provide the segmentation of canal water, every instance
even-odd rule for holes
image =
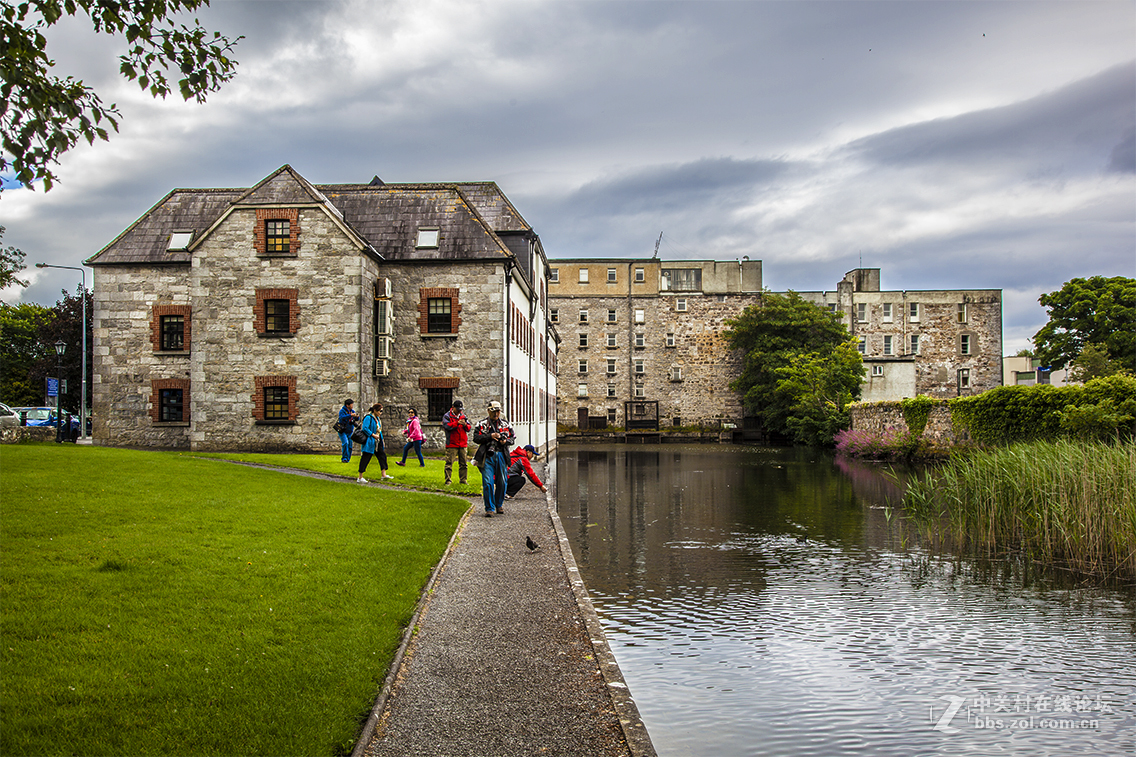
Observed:
[[[609,641],[660,757],[752,755],[798,757],[844,755],[1018,755],[1043,756],[1136,754],[1136,594],[1131,587],[1080,586],[1014,563],[977,561],[939,545],[925,544],[888,504],[895,488],[875,469],[808,449],[702,445],[588,445],[561,445],[554,464],[558,511]]]

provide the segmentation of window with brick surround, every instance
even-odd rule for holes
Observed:
[[[152,347],[155,352],[175,352],[186,353],[190,352],[191,336],[191,307],[187,305],[154,305],[152,309],[151,324]]]
[[[256,294],[256,306],[254,316],[254,327],[259,335],[276,337],[294,335],[300,328],[300,312],[297,289],[257,289]]]
[[[436,335],[457,334],[461,323],[460,313],[462,308],[459,299],[459,288],[421,288],[420,292],[419,315],[418,319],[420,334],[432,334]]]
[[[151,418],[154,423],[187,423],[190,419],[189,415],[190,403],[190,379],[171,379],[153,379],[151,383]]]
[[[297,208],[258,208],[256,212],[255,247],[257,255],[278,256],[295,256],[299,251],[300,246],[299,237],[300,233],[299,212]]]
[[[254,391],[252,398],[254,405],[253,414],[256,422],[270,424],[291,423],[295,421],[298,413],[298,397],[296,391],[296,378],[285,376],[255,376],[254,381]]]

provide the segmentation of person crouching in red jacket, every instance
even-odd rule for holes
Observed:
[[[510,457],[510,464],[508,470],[508,480],[506,494],[507,499],[514,498],[526,482],[526,476],[543,492],[548,492],[546,487],[531,467],[530,461],[538,456],[536,449],[531,445],[525,445],[523,448],[519,447],[514,449]]]

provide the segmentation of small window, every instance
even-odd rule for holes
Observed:
[[[967,303],[959,303],[957,307],[957,323],[968,323]]]
[[[866,303],[860,303],[856,305],[857,309],[857,322],[868,322],[868,309]]]
[[[452,333],[452,302],[451,298],[428,298],[427,307],[427,333]]]
[[[676,366],[671,368],[671,381],[675,381],[675,382],[683,380],[682,367]]]
[[[645,387],[641,384],[635,386],[634,391],[634,396],[637,398],[645,398]]]
[[[183,389],[178,388],[160,389],[160,400],[159,417],[161,422],[183,422],[184,416],[184,410],[183,401],[184,393]]]
[[[643,333],[636,333],[634,337],[634,341],[635,347],[640,348],[645,347],[645,337]]]
[[[617,335],[614,333],[607,333],[607,345],[609,348],[613,348],[617,346]]]
[[[616,396],[616,385],[610,382],[607,386],[607,394],[608,398]]]
[[[582,359],[578,361],[578,372],[581,374],[586,374],[588,371],[588,363],[586,359]]]
[[[607,374],[615,374],[617,367],[617,360],[614,358],[607,358]]]
[[[610,324],[616,322],[617,318],[617,311],[614,309],[608,309],[607,314],[607,320]]]
[[[440,229],[436,229],[423,228],[418,230],[416,244],[416,248],[420,249],[439,248]]]
[[[559,312],[558,308],[551,308],[549,312],[549,318],[552,323],[559,323]]]
[[[264,420],[289,420],[289,391],[287,386],[266,386],[264,390]]]
[[[675,333],[667,333],[666,336],[666,342],[665,340],[666,347],[676,347]]]
[[[579,345],[582,349],[588,347],[588,337],[587,333],[580,333],[579,336]]]
[[[959,339],[959,350],[960,354],[966,356],[971,355],[973,346],[971,336],[967,334],[962,334]]]
[[[550,283],[559,283],[559,268],[549,268],[549,279]]]
[[[918,322],[920,319],[920,303],[913,302],[908,304],[909,321],[914,322]]]
[[[170,235],[167,250],[185,250],[190,244],[193,238],[193,232],[175,232]]]
[[[265,332],[278,334],[290,333],[290,300],[266,299],[264,303],[265,311]]]
[[[892,303],[885,303],[881,305],[882,309],[882,321],[890,323],[893,319],[892,314]]]
[[[645,283],[645,270],[642,268],[635,268],[635,283]]]
[[[857,338],[857,350],[861,355],[866,354],[866,344],[864,338]]]
[[[579,312],[579,323],[588,323],[588,309],[581,309]]]
[[[958,369],[958,389],[965,389],[970,388],[970,369]]]
[[[287,254],[290,249],[290,222],[287,220],[265,220],[266,244],[266,252],[272,254]]]
[[[832,313],[836,313],[837,307],[836,303],[828,303],[827,306],[828,311]]]
[[[645,323],[645,311],[642,309],[635,309],[634,314],[635,323],[640,324]]]
[[[579,278],[578,280],[580,284],[585,284],[589,283],[589,269],[583,267],[579,269]]]
[[[183,315],[162,315],[160,319],[160,346],[162,351],[184,351],[185,318]]]
[[[883,336],[883,355],[893,355],[893,337],[889,335]]]
[[[675,308],[679,312],[687,312],[687,300],[684,298],[677,298]]]
[[[613,268],[607,268],[607,283],[617,283],[617,269]]]
[[[577,389],[577,397],[584,398],[588,397],[588,389],[587,384],[579,383]]]
[[[445,414],[450,408],[453,402],[453,388],[427,388],[427,415],[426,420],[431,421],[440,422]]]
[[[607,408],[607,417],[609,425],[614,425],[617,419],[616,410],[615,408]],[[612,394],[608,396],[614,396],[614,386],[611,386]]]
[[[872,365],[872,377],[882,377],[884,373],[883,366],[879,365]]]
[[[636,359],[634,362],[634,370],[636,374],[645,374],[645,363],[644,359]]]
[[[911,334],[910,337],[910,354],[915,355],[920,354],[919,350],[920,346],[920,336],[917,334]]]

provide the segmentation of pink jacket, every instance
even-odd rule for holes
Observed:
[[[418,416],[414,416],[408,419],[407,426],[405,432],[409,441],[420,441],[425,439],[421,429],[421,425]]]

